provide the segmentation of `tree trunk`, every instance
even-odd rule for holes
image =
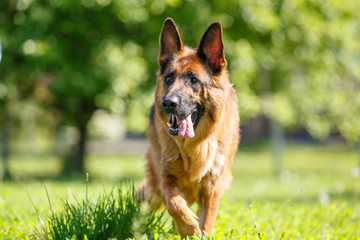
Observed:
[[[73,169],[76,172],[80,173],[84,172],[84,162],[86,150],[87,131],[86,125],[81,125],[79,128],[80,137],[79,140],[77,149],[74,156]]]
[[[71,175],[75,174],[84,173],[84,165],[86,153],[87,131],[87,129],[86,124],[82,124],[84,125],[77,126],[79,131],[79,139],[72,152],[65,158],[64,163],[63,174],[67,175]]]
[[[6,180],[10,180],[11,178],[9,167],[9,156],[10,152],[9,147],[9,130],[8,128],[6,114],[4,114],[3,123],[1,130],[1,151],[2,149],[1,156],[3,168],[3,179]]]
[[[270,130],[270,134],[272,151],[272,155],[273,175],[278,176],[282,168],[283,162],[283,150],[285,142],[284,130],[280,124],[274,120],[270,120],[271,129]]]

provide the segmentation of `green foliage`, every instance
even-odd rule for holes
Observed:
[[[185,43],[195,48],[207,25],[217,20],[224,26],[225,49],[232,78],[238,93],[242,118],[245,119],[264,114],[285,126],[304,126],[316,137],[323,138],[333,131],[338,131],[350,141],[355,141],[360,134],[358,126],[360,100],[357,93],[360,85],[359,59],[360,35],[358,28],[360,5],[358,1],[349,1],[342,3],[335,1],[302,0],[256,1],[243,0],[237,1],[189,1],[185,0],[167,1],[114,1],[108,0],[88,1],[42,1],[9,0],[1,2],[0,33],[3,42],[2,81],[0,85],[0,102],[6,106],[23,98],[34,98],[36,104],[56,108],[56,119],[47,119],[62,125],[75,125],[79,121],[86,123],[96,109],[103,108],[124,117],[129,131],[143,132],[146,126],[148,110],[152,100],[157,64],[158,38],[163,20],[167,17],[173,17],[178,25]]]
[[[358,27],[360,7],[359,1],[353,1],[287,0],[270,1],[232,0],[225,1],[207,0],[136,0],[130,1],[102,0],[63,1],[57,0],[5,0],[0,2],[0,34],[3,47],[3,54],[0,71],[0,123],[2,127],[12,129],[10,136],[18,136],[22,133],[31,142],[38,136],[60,142],[69,142],[60,137],[62,129],[72,126],[81,136],[74,135],[73,142],[65,151],[58,151],[63,159],[77,160],[77,168],[83,168],[83,151],[87,136],[86,127],[99,109],[108,111],[117,117],[122,118],[128,132],[144,133],[147,126],[149,110],[153,100],[156,77],[159,33],[165,17],[172,17],[178,25],[185,44],[195,48],[207,26],[214,21],[220,21],[224,29],[225,51],[231,78],[238,93],[240,113],[243,120],[263,115],[288,128],[304,127],[316,138],[323,139],[332,133],[339,133],[350,142],[358,141],[360,134],[360,72],[359,68],[360,34]]]
[[[359,134],[359,99],[358,90],[360,86],[360,77],[359,72],[355,66],[359,63],[358,53],[360,48],[359,41],[360,35],[355,23],[360,19],[358,13],[360,6],[358,2],[353,2],[342,5],[335,1],[324,3],[320,1],[264,1],[260,2],[248,1],[240,1],[240,10],[246,23],[250,29],[247,35],[243,35],[241,40],[231,39],[229,55],[235,58],[235,62],[230,62],[233,80],[238,87],[240,106],[248,104],[250,98],[258,103],[258,108],[244,109],[243,114],[250,113],[254,115],[261,113],[277,121],[284,126],[302,125],[315,137],[324,138],[334,131],[338,131],[350,141],[356,141]],[[245,45],[249,50],[231,51]],[[225,33],[237,29],[238,25],[234,26],[230,29],[226,29]],[[245,88],[246,94],[242,95]],[[354,104],[345,104],[349,102]]]

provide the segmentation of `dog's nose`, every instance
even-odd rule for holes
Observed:
[[[178,104],[178,98],[174,97],[170,98],[163,98],[162,101],[162,106],[165,111],[170,113],[171,112],[175,111],[176,108]]]

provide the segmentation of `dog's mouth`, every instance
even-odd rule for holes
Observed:
[[[180,117],[173,114],[171,114],[169,120],[167,123],[168,127],[169,125],[168,132],[169,134],[173,136],[178,136],[184,138],[192,138],[196,135],[194,129],[198,121],[200,115],[200,111],[196,111],[191,114],[185,117]]]

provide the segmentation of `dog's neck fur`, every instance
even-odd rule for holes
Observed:
[[[183,163],[184,170],[188,171],[189,181],[200,181],[206,174],[211,174],[213,178],[217,178],[221,173],[224,166],[224,154],[218,151],[220,143],[222,145],[226,143],[216,141],[221,133],[221,129],[218,127],[223,125],[222,122],[226,120],[225,115],[226,117],[230,109],[226,106],[223,106],[216,111],[224,111],[223,115],[220,112],[216,114],[219,118],[213,120],[214,122],[211,129],[195,129],[195,138],[190,139],[186,139],[178,137],[174,137],[174,139],[179,148]],[[222,89],[222,96],[225,100],[223,102],[228,102],[230,88],[228,89]],[[212,114],[205,110],[205,114]],[[202,119],[208,119],[204,115]],[[215,141],[208,141],[213,138]],[[206,139],[206,141],[201,141],[201,139]],[[210,169],[215,170],[210,173]]]

